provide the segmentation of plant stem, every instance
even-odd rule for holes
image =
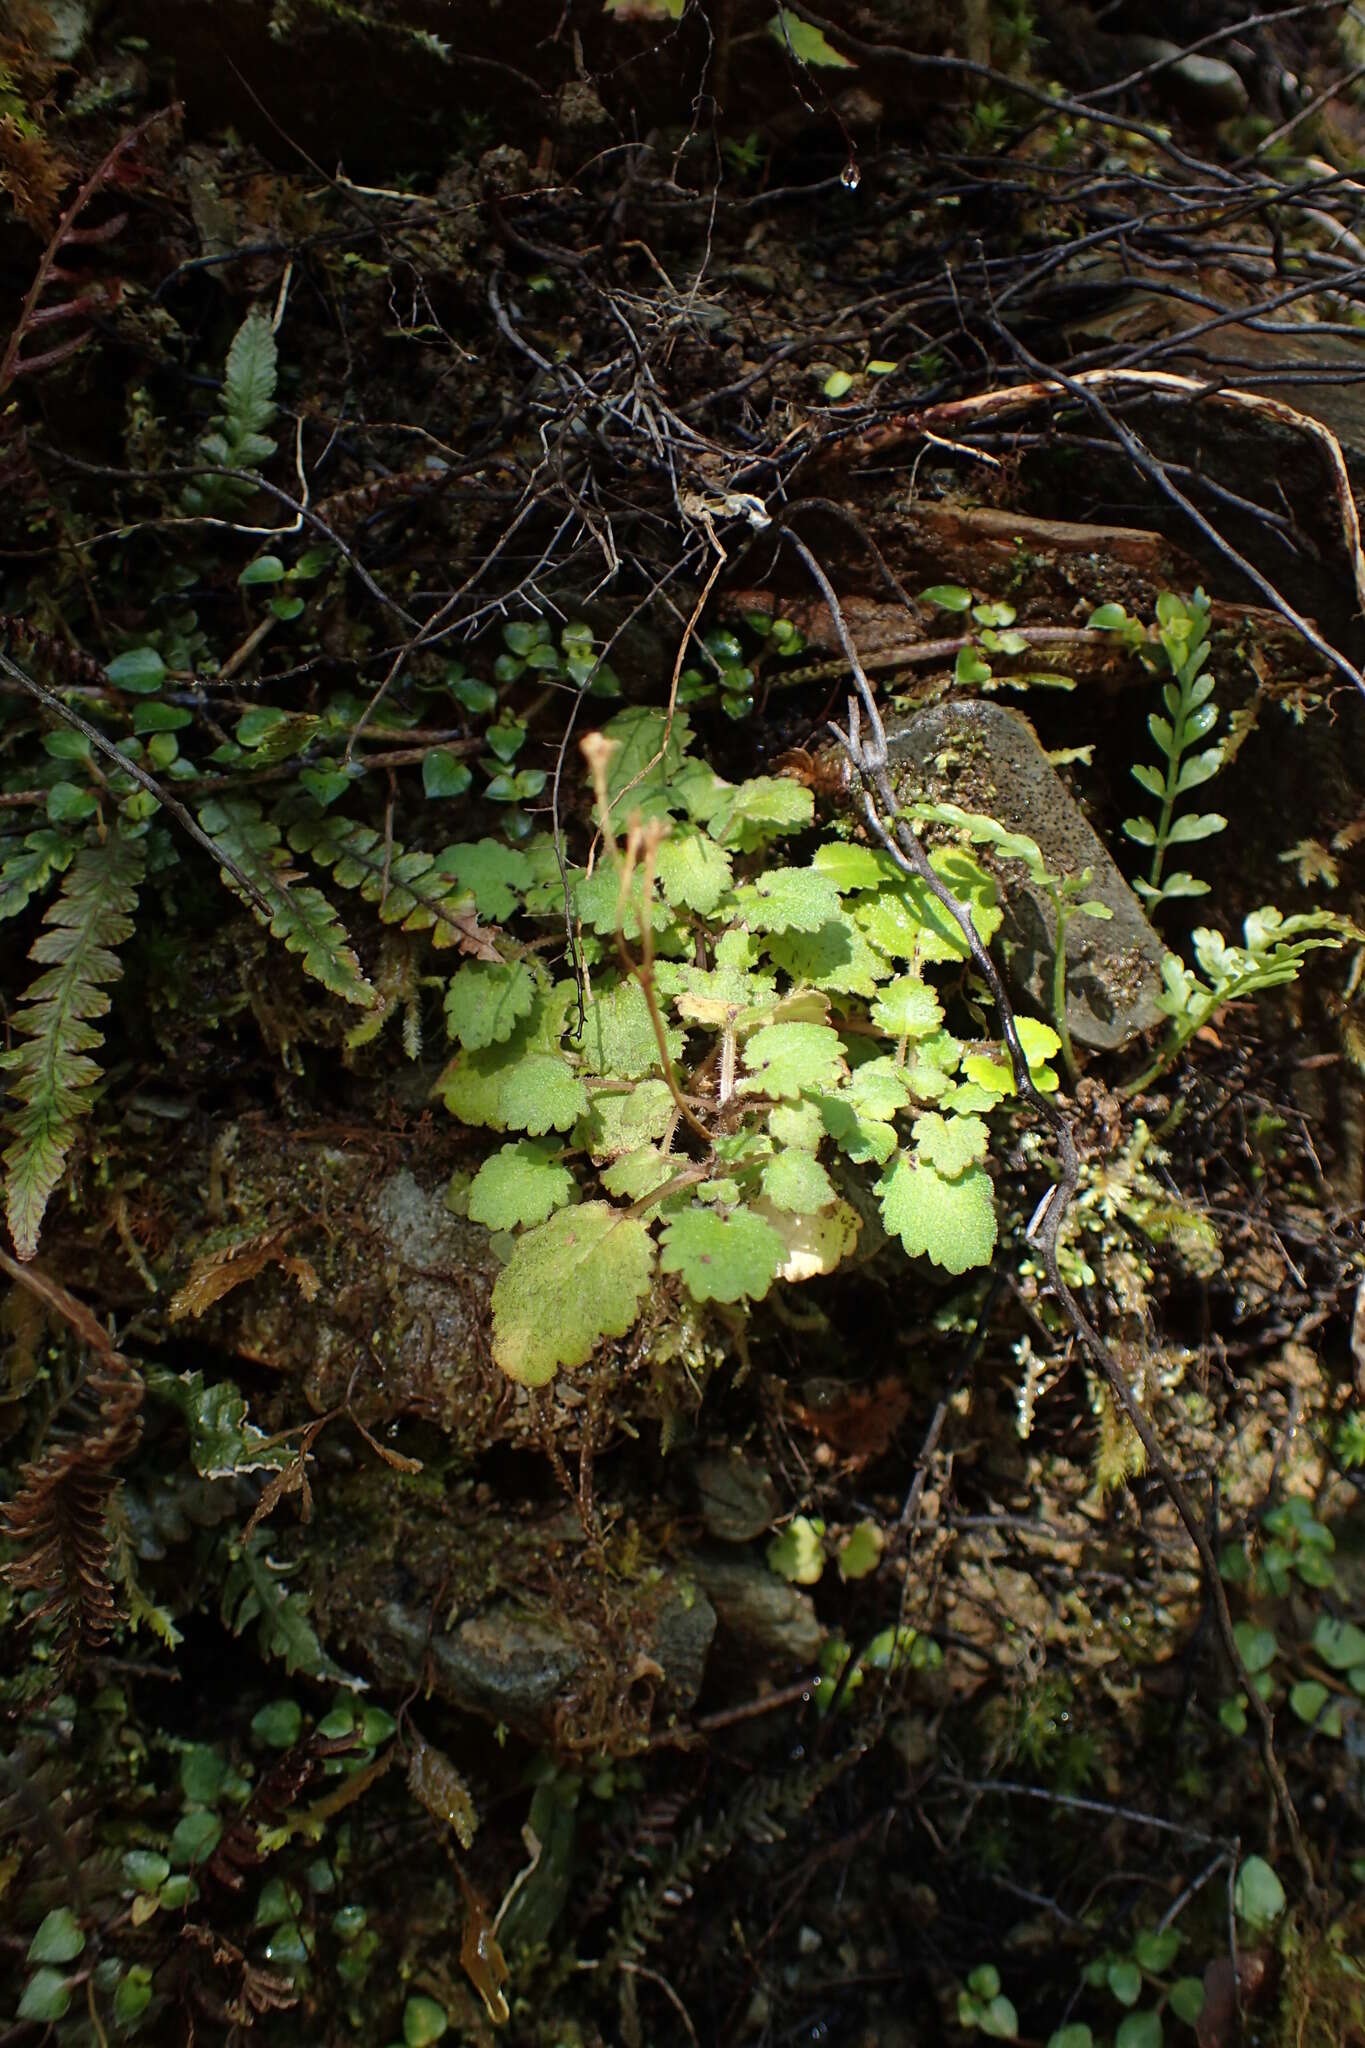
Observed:
[[[1158,889],[1173,816],[1179,772],[1180,748],[1178,743],[1183,727],[1183,702],[1180,721],[1175,733],[1177,744],[1167,763],[1166,781],[1156,833],[1149,883],[1153,890]]]
[[[1165,1074],[1193,1035],[1202,1027],[1217,1005],[1212,1001],[1194,1017],[1178,1021],[1164,1045],[1141,1075],[1118,1091],[1121,1100],[1128,1100],[1144,1090]]]
[[[1063,1062],[1068,1081],[1074,1082],[1079,1074],[1066,1013],[1066,949],[1067,933],[1072,914],[1058,890],[1051,892],[1057,922],[1055,934],[1051,1000],[1055,1027],[1059,1038]]]

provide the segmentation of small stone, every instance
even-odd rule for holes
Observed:
[[[735,1451],[729,1455],[705,1458],[697,1462],[695,1474],[703,1520],[708,1533],[723,1543],[745,1543],[769,1530],[778,1512],[777,1493],[770,1475]]]
[[[701,1556],[694,1561],[695,1572],[715,1610],[722,1630],[753,1662],[789,1669],[811,1664],[818,1654],[824,1633],[809,1596],[754,1561]]]
[[[1076,913],[1067,930],[1067,1023],[1074,1041],[1097,1049],[1113,1050],[1160,1023],[1161,965],[1167,950],[1113,859],[1045,755],[1030,724],[1018,712],[976,699],[928,707],[888,733],[892,782],[901,801],[951,802],[1035,839],[1051,871],[1068,878],[1092,871],[1084,895],[1107,906],[1113,915],[1105,922]],[[1046,892],[1029,883],[1018,863],[1005,861],[998,869],[1006,915],[1000,938],[1010,980],[1045,1019],[1049,1016],[1056,919]]]
[[[1225,60],[1203,54],[1182,54],[1178,45],[1164,39],[1137,35],[1120,39],[1123,60],[1136,70],[1160,63],[1163,68],[1155,73],[1150,82],[1154,92],[1190,120],[1215,124],[1244,115],[1249,105],[1249,93],[1238,71]]]

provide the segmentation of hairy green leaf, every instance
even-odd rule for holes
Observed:
[[[670,905],[689,908],[701,915],[709,915],[715,911],[731,884],[731,864],[729,855],[714,839],[691,826],[678,826],[657,850],[656,867],[660,889]]]
[[[433,867],[438,874],[449,876],[458,890],[471,892],[478,915],[489,922],[500,923],[511,917],[533,877],[532,865],[524,850],[513,849],[492,838],[448,846],[436,856]]]
[[[467,1048],[478,1049],[510,1039],[518,1023],[532,1010],[536,991],[535,980],[525,963],[468,962],[455,973],[447,987],[444,1004],[448,1033]]]
[[[811,867],[829,878],[841,894],[877,889],[900,874],[893,861],[884,853],[844,841],[834,841],[817,848],[812,857]]]
[[[468,1213],[471,1219],[495,1231],[540,1224],[558,1209],[572,1201],[577,1188],[572,1174],[555,1156],[555,1149],[528,1139],[505,1145],[482,1164],[469,1190]]]
[[[846,915],[813,931],[791,931],[763,936],[762,944],[765,955],[797,984],[805,984],[832,994],[872,995],[891,969]]]
[[[981,1166],[973,1166],[954,1179],[946,1179],[930,1165],[914,1165],[901,1156],[879,1184],[883,1220],[888,1233],[898,1235],[910,1257],[924,1256],[954,1275],[989,1263],[995,1245],[996,1221],[993,1191],[989,1176]]]
[[[632,1080],[660,1071],[660,1054],[645,994],[632,978],[596,994],[586,1006],[582,1045],[584,1070],[592,1074]],[[683,1033],[666,1025],[664,1035],[670,1059],[676,1059],[683,1048]]]
[[[662,1139],[676,1118],[676,1107],[666,1081],[646,1080],[627,1090],[593,1092],[590,1108],[574,1132],[574,1140],[598,1161],[634,1152],[643,1145]]]
[[[787,1148],[778,1153],[763,1169],[761,1178],[764,1195],[771,1205],[780,1210],[806,1214],[815,1213],[829,1206],[836,1198],[836,1190],[827,1173],[810,1151],[797,1148]]]
[[[531,1387],[546,1384],[558,1370],[584,1364],[604,1337],[622,1337],[634,1324],[654,1270],[654,1246],[644,1222],[603,1202],[589,1202],[563,1210],[519,1239],[493,1288],[493,1353],[496,1363],[511,1378]]]
[[[734,894],[738,913],[751,931],[782,933],[793,931],[812,933],[839,917],[838,893],[829,879],[813,869],[771,869],[739,887]]]
[[[917,1117],[912,1128],[917,1164],[930,1166],[946,1179],[956,1179],[970,1166],[984,1160],[988,1149],[989,1133],[986,1124],[978,1117],[972,1115],[945,1117],[931,1112]]]
[[[942,1008],[933,990],[916,976],[901,976],[883,989],[872,1008],[872,1019],[891,1035],[915,1039],[930,1036],[943,1022]]]
[[[744,1044],[745,1079],[738,1084],[740,1095],[764,1095],[775,1098],[798,1097],[806,1090],[834,1089],[845,1073],[841,1039],[829,1026],[790,1021],[760,1028]]]
[[[632,809],[639,809],[648,816],[671,806],[668,798],[691,738],[691,727],[686,712],[675,710],[670,726],[664,711],[644,706],[633,706],[616,714],[604,728],[605,737],[617,743],[606,770],[606,784],[614,815],[624,820]]]
[[[670,1221],[663,1235],[662,1270],[680,1273],[694,1300],[728,1303],[764,1297],[786,1257],[782,1239],[764,1219],[741,1207],[724,1217],[713,1209],[694,1205]]]
[[[778,838],[803,829],[814,820],[814,800],[812,792],[793,780],[776,777],[758,777],[724,791],[708,822],[715,838],[723,845],[745,852],[754,852]]]

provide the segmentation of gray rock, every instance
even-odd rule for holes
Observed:
[[[992,703],[969,700],[927,708],[888,733],[892,781],[902,801],[952,802],[1033,837],[1053,873],[1076,877],[1091,870],[1085,894],[1112,910],[1109,922],[1076,914],[1067,933],[1067,1023],[1077,1043],[1112,1051],[1159,1023],[1160,968],[1167,948],[1149,923],[1138,900],[1020,714]],[[1051,978],[1055,948],[1055,914],[1045,892],[1030,884],[1014,862],[999,868],[1006,915],[1001,937],[1009,978],[1045,1019],[1050,1013]]]
[[[1182,55],[1178,45],[1161,38],[1135,35],[1119,39],[1124,63],[1130,69],[1142,69],[1160,62],[1164,67],[1150,80],[1155,93],[1191,120],[1203,120],[1215,124],[1247,112],[1250,97],[1238,70],[1222,59],[1205,54]]]
[[[533,1739],[544,1739],[554,1726],[555,1710],[600,1673],[600,1651],[570,1619],[500,1601],[445,1632],[429,1633],[429,1612],[390,1599],[378,1613],[386,1654],[403,1653],[418,1670],[424,1653],[429,1657],[436,1691],[453,1706],[506,1724]],[[651,1604],[637,1611],[630,1641],[617,1647],[623,1659],[615,1684],[624,1690],[638,1677],[656,1681],[660,1703],[673,1710],[691,1706],[700,1690],[717,1616],[705,1594],[692,1584],[665,1578]]]
[[[819,1652],[824,1634],[810,1597],[779,1577],[757,1560],[700,1556],[695,1561],[695,1572],[710,1599],[722,1628],[748,1657],[761,1665],[792,1669],[813,1663]]]
[[[708,1533],[723,1543],[745,1543],[765,1532],[772,1524],[778,1509],[777,1493],[769,1473],[736,1451],[727,1455],[700,1459],[694,1469],[703,1520]]]
[[[708,1655],[716,1632],[717,1616],[714,1607],[700,1587],[687,1580],[672,1580],[654,1615],[647,1650],[664,1672],[659,1688],[665,1704],[679,1709],[693,1705],[701,1689]]]

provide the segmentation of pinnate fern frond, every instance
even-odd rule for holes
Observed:
[[[288,869],[279,826],[263,817],[258,803],[242,798],[226,798],[207,803],[199,810],[199,823],[221,853],[231,859],[271,906],[269,930],[300,958],[304,971],[333,993],[361,1008],[371,1008],[377,999],[331,902],[316,888],[300,884]],[[223,879],[238,894],[241,889],[224,868]]]
[[[455,947],[478,958],[496,961],[502,958],[488,935],[479,928],[472,892],[439,866],[435,854],[385,844],[379,831],[353,820],[326,814],[297,821],[289,830],[289,845],[332,872],[334,881],[345,889],[359,889],[363,900],[378,905],[381,922],[400,925],[404,931],[431,931],[433,945],[438,949]]]
[[[128,938],[145,860],[143,842],[115,831],[105,841],[84,846],[72,863],[29,956],[46,969],[29,988],[12,1028],[24,1041],[0,1057],[12,1077],[9,1090],[16,1103],[6,1118],[11,1140],[5,1152],[7,1215],[15,1247],[21,1259],[33,1257],[46,1204],[59,1180],[100,1069],[92,1055],[104,1041],[96,1022],[109,1010],[108,987],[122,972],[116,949]]]
[[[33,897],[42,895],[70,863],[80,842],[75,836],[44,826],[30,832],[21,839],[8,840],[0,844],[0,920],[19,915]]]
[[[220,413],[199,444],[200,459],[215,467],[255,470],[275,452],[276,444],[265,431],[273,419],[277,372],[277,346],[269,315],[260,307],[252,307],[239,327],[227,352]],[[209,475],[187,486],[183,503],[191,513],[222,513],[238,507],[250,496],[250,486],[242,479]]]

